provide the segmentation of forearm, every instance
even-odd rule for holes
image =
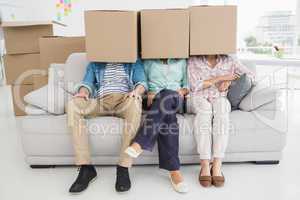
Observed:
[[[202,89],[205,89],[217,84],[218,83],[221,81],[220,78],[216,77],[211,79],[205,80],[203,82]]]

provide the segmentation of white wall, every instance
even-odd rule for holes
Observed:
[[[222,4],[227,1],[231,1],[233,0],[77,0],[73,2],[73,6],[72,13],[68,16],[63,18],[63,22],[69,26],[66,28],[56,28],[54,33],[58,35],[79,36],[84,35],[84,22],[83,15],[85,10],[100,9],[123,9],[134,10],[154,8],[178,8],[187,7],[193,4],[206,4],[210,1],[214,3]],[[11,13],[14,13],[16,20],[56,20],[56,12],[57,14],[56,4],[59,0],[0,0],[0,6],[2,2],[9,2],[18,6],[13,8],[5,7],[1,6],[0,10],[3,10],[4,19],[11,20]]]
[[[68,28],[56,28],[55,30],[56,34],[61,35],[84,35],[84,22],[83,18],[84,10],[101,9],[122,9],[133,10],[153,8],[173,8],[188,7],[195,0],[77,0],[73,2],[73,6],[72,13],[68,16],[63,18],[62,22],[68,25]],[[11,14],[14,13],[16,20],[56,20],[56,12],[57,14],[56,4],[58,0],[0,0],[0,10],[2,11],[4,20],[12,20]],[[1,2],[8,2],[12,4],[16,5],[16,7],[1,6]]]

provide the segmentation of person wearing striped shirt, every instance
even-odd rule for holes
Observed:
[[[131,186],[128,169],[132,166],[132,158],[125,153],[125,149],[129,146],[131,141],[135,136],[140,125],[142,109],[142,100],[141,96],[147,89],[147,84],[143,64],[141,60],[137,60],[137,62],[132,64],[128,63],[124,64],[118,63],[91,63],[87,66],[86,73],[82,82],[76,86],[76,93],[73,99],[68,102],[68,125],[72,131],[73,144],[75,153],[76,163],[80,168],[78,177],[72,185],[69,191],[71,193],[80,193],[86,189],[91,181],[96,178],[97,174],[95,168],[92,164],[89,148],[87,128],[85,118],[101,116],[116,116],[124,119],[123,135],[122,140],[122,145],[120,151],[120,158],[117,167],[117,175],[115,187],[116,191],[120,192],[124,192],[129,190]],[[102,124],[96,124],[101,128]]]

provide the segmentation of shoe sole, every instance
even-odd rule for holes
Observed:
[[[125,194],[130,192],[131,188],[130,186],[130,189],[126,191],[117,191],[115,188],[115,191],[119,194]]]
[[[80,192],[75,193],[73,192],[74,193],[69,192],[69,193],[71,196],[75,196],[80,195],[86,191],[91,184],[95,182],[95,180],[99,177],[97,176],[93,178],[88,184],[87,188],[84,190]]]
[[[130,192],[130,190],[126,191],[120,192],[122,191],[115,191],[119,194],[126,194]]]

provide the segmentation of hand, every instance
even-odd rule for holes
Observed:
[[[81,87],[78,93],[73,96],[76,98],[84,98],[82,99],[88,100],[89,98],[89,92],[86,88],[82,87]]]
[[[232,81],[237,79],[241,76],[237,74],[228,74],[230,75],[226,75],[217,77],[218,82],[227,81]]]
[[[148,108],[151,107],[152,104],[154,99],[155,99],[156,94],[154,93],[149,92],[147,95],[147,106]]]
[[[137,85],[133,91],[129,92],[128,97],[134,97],[141,100],[142,99],[141,97],[145,92],[146,91],[144,86],[142,85]]]
[[[231,84],[231,81],[225,81],[221,83],[220,83],[218,87],[218,89],[220,92],[224,92],[228,90]]]
[[[183,98],[186,97],[184,96],[188,94],[188,90],[184,88],[180,88],[182,89],[177,90],[178,94]]]
[[[140,91],[137,91],[136,89],[128,93],[128,97],[134,98],[138,98],[136,99],[141,100],[141,96],[139,92]]]

